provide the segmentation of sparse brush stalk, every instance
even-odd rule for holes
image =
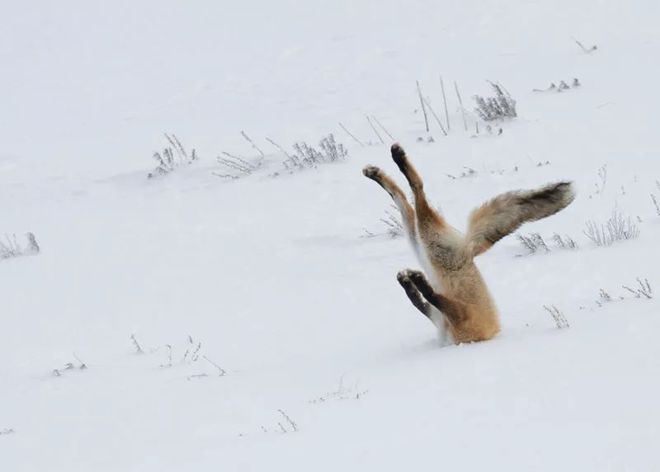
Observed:
[[[660,216],[660,206],[654,194],[651,194],[651,198],[655,208],[657,215]]]
[[[450,121],[449,117],[447,101],[445,92],[444,83],[442,76],[440,76],[440,80],[441,90],[443,98],[443,102],[445,111],[445,115],[447,127],[447,132],[450,132],[451,127],[450,126]]]
[[[634,289],[624,285],[623,288],[633,294],[637,298],[643,297],[647,299],[653,298],[653,294],[652,289],[648,280],[649,279],[641,279],[637,276],[636,280],[638,283],[638,288]]]
[[[355,141],[362,147],[365,147],[365,145],[354,135],[340,122],[339,121],[339,126]]]
[[[427,100],[429,99],[423,99],[435,119],[440,127],[441,130],[446,137],[448,134],[445,128],[440,119],[434,110],[431,106],[429,101]]]
[[[395,141],[395,139],[388,131],[380,122],[375,116],[372,116],[372,120],[385,132],[392,141]]]
[[[552,305],[548,306],[544,305],[543,307],[552,317],[558,329],[562,329],[570,327],[570,325],[564,315],[556,306]]]
[[[166,175],[178,168],[184,165],[189,165],[198,159],[195,149],[191,149],[190,155],[186,150],[177,137],[173,134],[163,133],[170,147],[166,147],[160,152],[154,152],[153,157],[157,163],[157,167],[147,175],[149,179]]]
[[[366,117],[366,118],[368,122],[374,133],[382,144],[384,144],[384,141],[381,136],[378,132],[376,128],[367,114]]]
[[[588,238],[598,246],[609,246],[617,241],[634,239],[639,236],[639,227],[634,223],[630,217],[625,217],[615,208],[610,217],[605,224],[599,224],[592,220],[586,221],[584,233]]]
[[[243,130],[241,130],[241,134],[246,141],[259,153],[262,158],[266,156],[264,153],[253,141]]]
[[[459,90],[458,86],[456,81],[454,81],[455,92],[456,92],[457,97],[461,110],[464,127],[465,132],[469,131],[468,130],[468,126],[467,123],[465,110]]]
[[[417,89],[420,102],[423,113],[425,123],[425,127],[427,134],[429,131],[429,127],[427,114],[425,105],[423,97],[421,90],[421,85],[420,87],[419,81],[416,82],[417,86]]]

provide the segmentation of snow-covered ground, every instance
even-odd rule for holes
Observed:
[[[660,343],[654,337],[660,326],[657,298],[634,297],[638,277],[660,291],[657,245],[660,221],[650,195],[660,198],[659,98],[660,7],[657,2],[558,1],[554,2],[390,0],[191,2],[145,0],[138,2],[17,2],[4,6],[0,43],[2,105],[0,109],[0,235],[34,233],[42,251],[37,255],[0,259],[0,471],[112,471],[215,470],[232,471],[443,470],[646,471],[660,469],[657,443],[660,436]],[[579,197],[564,212],[520,229],[522,236],[538,231],[552,249],[529,255],[514,235],[503,240],[477,261],[501,311],[502,333],[490,342],[440,348],[432,325],[411,306],[395,279],[397,270],[418,265],[404,239],[385,236],[389,197],[360,173],[365,164],[377,164],[404,184],[389,156],[389,136],[382,145],[364,115],[375,116],[406,149],[424,178],[428,194],[453,224],[463,230],[469,210],[497,193],[565,178],[575,182]],[[292,174],[282,172],[283,155],[266,137],[292,152],[294,142],[316,143],[331,132],[349,151],[347,160]],[[487,80],[501,82],[518,102],[518,118],[476,135],[472,94],[491,95]],[[639,227],[639,237],[599,248],[583,234],[587,221],[605,222],[615,209]],[[162,132],[173,133],[200,159],[160,178],[147,179],[155,164],[150,155],[168,145]],[[216,158],[224,151],[258,163],[259,155],[240,134],[243,129],[266,155],[264,168],[240,180],[222,180]],[[439,76],[443,76],[452,130],[445,138],[432,117],[430,134],[425,132],[415,81],[444,122]],[[575,77],[583,85],[561,92],[532,92]],[[571,236],[580,248],[562,251],[551,241],[554,233]],[[571,327],[559,330],[544,305],[561,310]],[[469,115],[466,133],[453,83],[457,82]],[[339,121],[366,145],[361,147],[338,126]]]

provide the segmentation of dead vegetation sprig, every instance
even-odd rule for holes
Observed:
[[[36,240],[35,234],[28,232],[26,235],[27,243],[24,245],[19,242],[17,236],[14,234],[11,235],[5,234],[4,239],[0,237],[0,260],[5,259],[22,256],[39,254],[40,250],[40,247]]]
[[[343,376],[341,376],[337,389],[313,399],[307,403],[313,404],[324,403],[328,401],[358,400],[369,391],[360,389],[358,383],[353,385],[345,386]]]
[[[147,178],[152,178],[164,176],[172,172],[176,169],[183,166],[191,164],[199,159],[194,148],[189,153],[175,135],[165,133],[164,135],[169,145],[159,152],[155,152],[152,157],[157,161],[157,166],[153,171],[148,174]]]
[[[595,44],[588,48],[584,46],[581,42],[574,38],[572,38],[573,40],[578,46],[582,51],[582,52],[586,54],[590,54],[594,52],[598,49],[596,44],[595,46]]]
[[[228,372],[217,363],[208,357],[203,351],[203,343],[195,339],[190,335],[187,336],[185,346],[178,348],[169,343],[153,348],[145,349],[133,333],[130,339],[136,354],[154,354],[165,349],[165,362],[160,364],[159,367],[166,369],[176,368],[178,366],[187,366],[196,370],[204,363],[198,362],[203,359],[208,364],[213,367],[219,377],[225,376]],[[188,380],[210,377],[211,373],[207,370],[187,375]],[[176,352],[181,352],[180,357],[175,355]]]
[[[85,370],[89,367],[73,352],[73,358],[77,361],[77,365],[72,362],[66,363],[63,367],[59,368],[53,369],[52,374],[57,377],[61,377],[66,371],[77,370]]]
[[[631,294],[634,299],[653,299],[653,290],[647,278],[636,277],[637,286],[632,287],[625,285],[620,286],[626,291]],[[626,296],[620,295],[614,297],[607,291],[602,288],[599,291],[599,296],[595,303],[598,307],[602,307],[604,304],[611,303],[615,301],[621,301],[626,300]]]
[[[543,305],[543,308],[550,314],[554,321],[557,328],[562,329],[569,328],[570,325],[565,316],[555,305],[546,306],[548,305]]]
[[[475,111],[483,121],[492,121],[508,119],[512,119],[517,117],[516,102],[506,89],[501,84],[489,82],[496,96],[490,97],[484,97],[477,95],[473,97],[477,105]]]
[[[386,216],[379,220],[385,227],[384,231],[375,232],[365,229],[362,237],[369,238],[385,235],[393,239],[398,238],[404,235],[404,228],[398,213],[398,209],[392,204],[394,211],[388,210],[385,211]]]
[[[543,89],[534,88],[532,91],[535,92],[557,92],[559,93],[569,89],[574,88],[573,89],[581,87],[581,84],[578,78],[573,78],[570,86],[565,80],[560,80],[558,87],[553,81],[547,88]]]
[[[660,206],[654,194],[652,194],[650,195],[656,211],[657,215],[660,216]]]
[[[632,293],[635,298],[640,298],[653,299],[653,292],[649,282],[646,278],[642,280],[641,278],[637,277],[636,280],[638,284],[636,288],[631,288],[627,286],[623,285],[622,287],[629,292]]]
[[[638,237],[640,232],[639,228],[630,217],[626,217],[615,208],[610,217],[603,225],[592,220],[587,221],[583,232],[587,238],[591,240],[597,246],[601,247],[603,246],[607,247],[618,241],[634,239]]]
[[[527,255],[535,254],[539,252],[548,253],[552,250],[550,245],[545,240],[540,233],[535,232],[528,235],[518,234],[516,236],[519,241],[527,251]],[[573,238],[567,235],[563,236],[557,233],[554,233],[551,238],[554,243],[555,249],[568,250],[578,249],[578,245]]]

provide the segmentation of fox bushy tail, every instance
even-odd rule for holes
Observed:
[[[473,257],[485,252],[497,242],[517,229],[524,223],[541,219],[553,215],[568,206],[575,199],[575,193],[571,182],[557,182],[532,190],[506,192],[492,199],[473,211],[469,218],[467,241],[468,247]]]

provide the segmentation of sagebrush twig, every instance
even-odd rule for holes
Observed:
[[[552,305],[549,306],[543,305],[543,307],[552,317],[558,329],[562,329],[570,327],[570,325],[564,315],[556,306]]]
[[[423,114],[425,123],[425,126],[426,132],[429,132],[429,127],[427,114],[425,105],[423,97],[421,90],[421,85],[420,87],[419,81],[416,81],[418,94]]]
[[[364,147],[364,144],[354,135],[340,122],[339,121],[339,126],[354,140],[362,147]]]

